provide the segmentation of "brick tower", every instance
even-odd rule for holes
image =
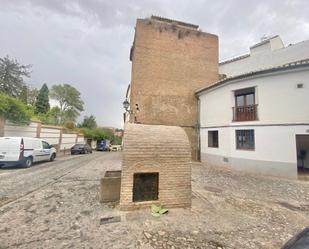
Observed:
[[[129,122],[154,125],[158,125],[179,126],[185,129],[190,142],[192,158],[197,159],[197,143],[196,126],[198,113],[197,100],[194,95],[194,91],[209,84],[218,80],[218,37],[212,34],[201,32],[196,25],[154,16],[143,19],[138,19],[136,24],[134,40],[130,55],[130,59],[132,62],[132,76],[129,96],[130,100],[130,108],[133,112],[129,118]]]

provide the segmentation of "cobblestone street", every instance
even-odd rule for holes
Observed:
[[[131,212],[120,212],[117,204],[102,205],[98,202],[99,180],[106,170],[116,170],[121,168],[121,153],[115,152],[109,153],[99,153],[58,160],[51,164],[37,165],[29,169],[0,170],[0,197],[2,201],[0,209],[0,248],[32,248],[117,248],[121,249],[128,248],[214,248],[218,249],[229,248],[255,248],[272,249],[279,248],[295,233],[309,224],[309,182],[258,176],[203,165],[199,163],[192,163],[192,209],[171,209],[169,213],[159,218],[152,217],[148,209]],[[100,218],[119,215],[122,221],[113,223],[100,225]]]

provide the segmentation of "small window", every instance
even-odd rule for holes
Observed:
[[[236,130],[236,148],[242,150],[254,150],[255,148],[255,142],[254,131],[253,129],[251,130]]]
[[[218,132],[217,130],[215,131],[208,131],[208,147],[212,147],[217,148],[219,147],[218,136]]]
[[[158,193],[159,181],[159,173],[136,173],[134,174],[133,183],[133,202],[148,201],[155,200],[159,200],[158,196],[159,192]]]
[[[299,83],[297,84],[297,88],[300,88],[298,89],[303,88],[303,84],[302,83]]]

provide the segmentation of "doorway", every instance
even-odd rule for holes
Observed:
[[[297,159],[297,163],[298,173],[301,174],[308,174],[309,176],[309,135],[296,135],[296,143]]]

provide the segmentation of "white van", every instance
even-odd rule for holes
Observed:
[[[5,166],[11,166],[22,165],[25,167],[31,167],[34,162],[45,161],[53,161],[56,157],[56,149],[51,145],[50,145],[45,141],[37,138],[19,137],[0,137],[0,167]]]

